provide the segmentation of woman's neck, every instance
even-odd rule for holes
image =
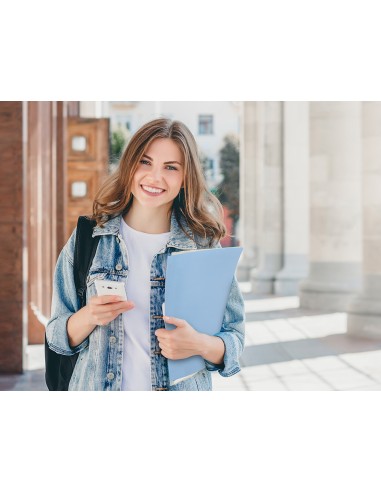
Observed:
[[[166,210],[160,210],[156,209],[144,208],[137,206],[133,203],[127,213],[122,216],[124,220],[132,229],[142,232],[152,234],[158,234],[168,232],[170,231],[170,216]]]

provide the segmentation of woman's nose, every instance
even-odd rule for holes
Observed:
[[[160,169],[158,168],[151,168],[150,170],[150,174],[153,180],[158,181],[160,181],[162,176],[161,175],[162,173]]]

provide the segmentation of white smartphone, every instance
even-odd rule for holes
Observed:
[[[107,280],[95,279],[94,282],[96,289],[98,295],[112,295],[121,296],[127,302],[127,297],[124,282],[112,281]]]

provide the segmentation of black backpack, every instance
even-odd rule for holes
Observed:
[[[80,299],[80,308],[84,307],[86,300],[86,279],[99,242],[100,236],[92,238],[92,234],[96,221],[86,216],[79,216],[77,226],[74,256],[74,278],[77,294]],[[70,356],[58,354],[49,348],[45,335],[45,379],[47,386],[50,391],[67,391],[72,374],[79,354],[77,353]]]

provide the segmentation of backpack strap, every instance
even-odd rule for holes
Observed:
[[[85,216],[81,216],[78,218],[74,256],[74,264],[73,271],[76,290],[81,302],[81,309],[85,304],[86,278],[97,248],[100,236],[92,237],[93,228],[96,224],[96,220],[92,220]],[[68,356],[58,354],[49,348],[45,334],[45,367],[46,365],[45,379],[48,389],[52,391],[67,391],[72,374],[78,357],[78,353]]]
[[[74,256],[74,279],[77,293],[80,299],[80,308],[82,308],[85,304],[86,279],[99,242],[100,236],[92,237],[93,229],[97,222],[86,216],[79,216],[78,218]]]

